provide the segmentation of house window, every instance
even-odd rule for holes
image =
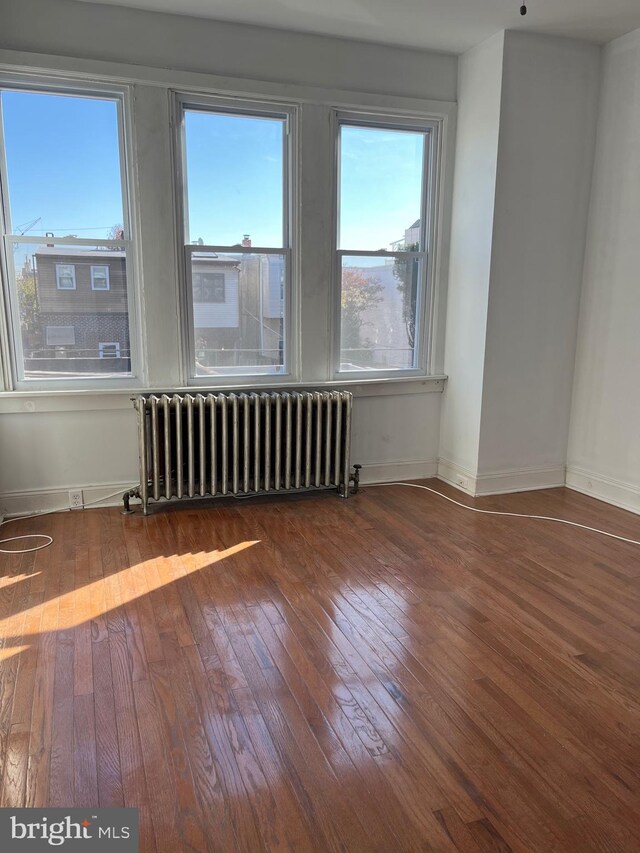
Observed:
[[[336,373],[376,372],[393,374],[426,371],[427,336],[429,325],[428,290],[432,220],[431,207],[436,125],[427,122],[397,121],[338,114],[336,298],[338,315],[336,349]]]
[[[76,290],[75,266],[66,264],[55,264],[56,274],[56,285],[58,290]]]
[[[218,382],[223,377],[273,375],[289,372],[287,334],[291,250],[289,216],[291,111],[263,104],[239,104],[237,108],[208,99],[195,99],[185,96],[178,99],[180,118],[179,144],[184,171],[179,180],[184,194],[183,210],[187,325],[185,337],[189,343],[189,371],[192,381],[213,374]],[[278,259],[284,275],[284,311],[276,317],[270,316],[264,294],[270,259]]]
[[[194,271],[192,275],[193,289],[193,303],[225,303],[225,278],[224,273],[196,272]]]
[[[106,291],[110,289],[109,268],[107,265],[91,265],[91,288],[95,291]]]
[[[98,345],[100,358],[120,358],[120,342],[100,342]]]
[[[11,85],[0,86],[0,207],[3,211],[3,284],[8,296],[14,388],[62,386],[85,388],[102,382],[110,376],[108,370],[95,375],[95,353],[82,349],[62,349],[63,343],[53,343],[57,317],[78,328],[90,325],[92,338],[111,340],[114,317],[126,329],[129,324],[133,302],[127,276],[132,251],[126,162],[124,114],[127,92],[97,85],[71,84],[68,80],[48,87],[29,78],[12,77]],[[97,293],[110,289],[110,275],[117,271],[119,288],[106,303]],[[117,378],[133,375],[127,347],[127,360],[117,372]],[[49,347],[60,346],[54,365]]]
[[[75,326],[62,326],[48,325],[46,328],[46,346],[56,346],[75,345]]]

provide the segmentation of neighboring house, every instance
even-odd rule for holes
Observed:
[[[125,254],[120,251],[65,249],[58,247],[41,247],[34,254],[34,271],[36,283],[40,330],[40,345],[32,354],[33,362],[44,362],[50,359],[71,358],[75,360],[74,370],[86,371],[119,370],[130,370],[130,348]]]
[[[209,253],[196,253],[192,254],[192,280],[194,323],[196,343],[196,360],[203,367],[226,367],[242,365],[279,365],[282,359],[285,269],[283,257],[247,254],[216,256]]]

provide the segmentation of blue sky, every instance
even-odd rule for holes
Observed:
[[[112,226],[123,222],[116,108],[114,101],[19,92],[2,92],[2,105],[13,233],[20,233],[32,219],[41,219],[26,232],[35,237],[51,230],[55,235],[104,238]],[[256,246],[282,246],[282,159],[284,126],[281,120],[186,112],[186,154],[188,178],[189,240],[201,239],[208,244],[235,245],[247,232]],[[423,134],[343,127],[341,143],[341,190],[340,247],[356,249],[380,249],[403,237],[404,230],[419,217]]]

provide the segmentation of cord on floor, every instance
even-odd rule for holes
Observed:
[[[454,499],[430,487],[424,486],[418,484],[401,482],[393,482],[391,483],[368,484],[362,488],[367,488],[387,486],[402,486],[420,489],[430,492],[462,508],[476,513],[519,518],[533,519],[564,524],[586,530],[630,544],[636,545],[640,545],[640,541],[628,538],[599,529],[565,519],[538,515],[481,509],[469,506]]]
[[[53,542],[53,537],[46,534],[28,534],[0,539],[0,545],[24,539],[42,539],[46,540],[41,544],[34,547],[21,549],[8,549],[0,548],[0,553],[19,555],[38,551],[50,546]],[[70,507],[65,507],[12,518],[0,522],[0,527],[15,521],[28,519],[61,512],[71,512]],[[84,503],[82,508],[95,505],[114,497],[123,493],[123,489],[119,489],[118,491],[111,494],[90,502]]]

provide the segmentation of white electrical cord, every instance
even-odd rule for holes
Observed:
[[[53,543],[53,537],[45,534],[28,534],[0,539],[0,545],[24,539],[44,539],[46,541],[39,545],[31,548],[19,549],[8,549],[0,548],[0,553],[18,555],[38,551],[47,547]],[[0,522],[0,527],[14,521],[28,519],[61,512],[70,512],[71,508],[65,507],[12,518]],[[113,497],[124,494],[124,490],[121,489],[111,494],[90,502],[84,503],[82,508],[100,503]]]
[[[403,486],[425,490],[439,496],[456,505],[472,512],[483,514],[540,520],[559,523],[583,529],[627,543],[635,545],[640,545],[640,541],[631,539],[582,524],[564,519],[553,517],[501,511],[496,511],[481,509],[469,506],[454,499],[432,488],[418,484],[399,482],[370,484],[362,486],[363,490],[373,487],[390,486]]]

